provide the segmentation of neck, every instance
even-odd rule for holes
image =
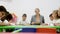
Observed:
[[[40,14],[36,14],[36,16],[40,16]]]

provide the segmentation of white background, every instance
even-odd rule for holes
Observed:
[[[15,13],[21,21],[21,18],[22,14],[26,13],[28,17],[27,18],[27,19],[30,23],[30,20],[33,14],[34,16],[35,12],[34,14],[35,8],[39,8],[40,10],[40,14],[44,16],[45,17],[45,21],[47,24],[50,20],[49,19],[49,14],[53,12],[53,10],[58,9],[60,6],[60,0],[0,0],[0,5],[1,5],[5,6],[7,10],[11,13]]]

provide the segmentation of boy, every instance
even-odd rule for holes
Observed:
[[[22,15],[22,20],[17,24],[20,25],[28,25],[30,24],[26,21],[27,15],[25,14]]]

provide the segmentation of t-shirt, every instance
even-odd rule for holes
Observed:
[[[60,23],[60,19],[55,19],[57,20],[53,20],[53,23]]]
[[[54,26],[54,23],[60,23],[60,19],[58,19],[51,21],[49,24],[49,26]]]
[[[26,21],[20,20],[22,21],[18,22],[18,25],[28,25],[29,24],[28,21],[24,20]]]

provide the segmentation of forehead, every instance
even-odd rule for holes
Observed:
[[[39,8],[34,9],[37,10],[39,10]]]
[[[27,16],[23,16],[21,17],[25,17]]]
[[[2,13],[1,11],[0,13]]]

